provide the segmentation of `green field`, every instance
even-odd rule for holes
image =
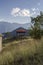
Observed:
[[[3,49],[1,53],[0,54],[0,65],[43,65],[43,37],[41,40],[37,40],[29,38],[29,39],[20,40],[16,41],[8,42],[10,43],[3,44]]]

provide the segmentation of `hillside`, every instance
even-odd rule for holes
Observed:
[[[10,23],[2,21],[0,23],[0,33],[10,32],[16,29],[17,28],[22,27],[26,29],[30,28],[28,29],[30,29],[31,25],[30,23],[22,24],[14,23]]]
[[[40,40],[28,39],[20,40],[16,41],[16,40],[12,42],[6,43],[8,44],[3,44],[3,50],[1,54],[0,55],[0,65],[43,65],[43,38]]]

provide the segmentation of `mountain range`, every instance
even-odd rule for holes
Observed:
[[[16,23],[12,23],[1,21],[0,24],[0,33],[10,32],[20,27],[22,27],[26,29],[30,29],[31,27],[31,23],[20,24]]]

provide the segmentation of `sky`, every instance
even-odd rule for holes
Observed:
[[[34,17],[38,15],[39,15],[40,11],[43,11],[43,0],[0,0],[0,22],[3,21],[13,23],[21,23],[19,24],[30,23],[31,22],[31,18],[29,17]]]

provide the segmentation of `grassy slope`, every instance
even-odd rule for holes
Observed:
[[[0,65],[43,65],[43,37],[41,40],[37,40],[29,39],[25,39],[21,41],[14,41],[7,44],[4,44],[3,50],[1,54],[0,52]]]

